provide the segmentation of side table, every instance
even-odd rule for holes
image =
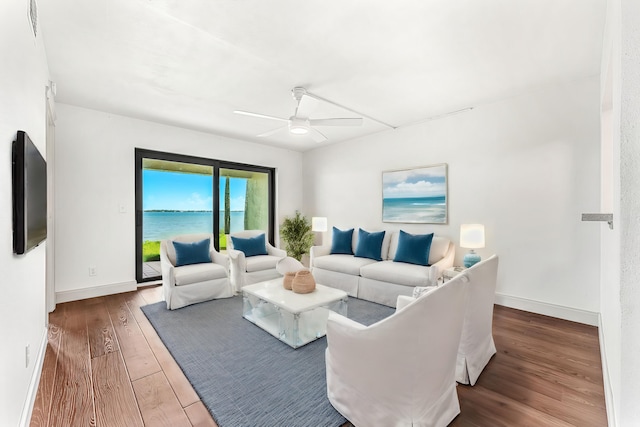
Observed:
[[[443,273],[443,281],[445,282],[453,278],[459,274],[466,270],[466,268],[462,266],[455,266],[444,270]]]

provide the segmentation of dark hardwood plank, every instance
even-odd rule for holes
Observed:
[[[92,359],[92,377],[95,400],[96,422],[97,426],[122,427],[143,427],[143,422],[135,398],[133,390],[123,361],[120,352],[111,352]]]
[[[119,346],[121,351],[130,377],[132,381],[162,371],[136,321],[129,309],[125,298],[120,294],[111,296],[107,301],[107,308],[117,336]]]
[[[104,301],[100,299],[100,302],[92,306],[88,313],[87,326],[89,341],[91,357],[94,358],[119,350],[119,349],[109,314],[106,308]]]
[[[30,425],[33,427],[47,426],[48,425],[51,402],[55,378],[57,357],[60,344],[61,326],[56,322],[50,321],[48,332],[48,338],[40,381],[34,404]]]
[[[162,372],[156,373],[134,381],[133,386],[137,400],[145,425],[150,426],[165,427],[179,427],[181,426],[190,427],[191,424],[182,407],[175,396],[166,378]]]
[[[86,326],[85,312],[81,305],[76,304],[66,315],[61,335],[59,352],[56,361],[56,370],[53,388],[49,424],[51,426],[95,426],[95,420],[93,396],[91,380],[89,347]]]
[[[199,401],[200,399],[181,369],[175,361],[140,308],[142,306],[146,305],[146,301],[137,293],[132,293],[127,295],[127,302],[137,322],[168,381],[173,389],[179,401],[184,408]]]

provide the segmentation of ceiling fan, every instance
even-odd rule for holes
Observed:
[[[294,135],[304,135],[309,134],[312,139],[317,142],[327,141],[327,137],[314,127],[317,126],[362,126],[363,118],[332,118],[310,119],[310,115],[316,107],[319,100],[302,87],[296,87],[292,90],[292,94],[297,103],[296,109],[293,116],[285,118],[238,110],[233,113],[278,121],[287,123],[286,125],[257,135],[259,137],[267,137],[273,135],[282,130],[287,129]]]

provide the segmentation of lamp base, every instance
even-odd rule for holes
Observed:
[[[465,268],[469,268],[477,263],[481,261],[481,259],[480,255],[471,250],[470,252],[465,255],[463,259],[463,263]]]

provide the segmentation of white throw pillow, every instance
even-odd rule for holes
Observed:
[[[284,276],[287,272],[296,272],[300,270],[304,269],[304,265],[300,262],[294,258],[290,257],[286,257],[278,261],[276,265],[276,271],[280,274]]]

